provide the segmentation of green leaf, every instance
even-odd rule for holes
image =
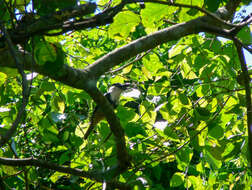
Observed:
[[[54,183],[59,179],[63,177],[63,176],[67,176],[69,174],[65,174],[61,172],[55,172],[54,174],[50,176],[50,180]]]
[[[191,68],[187,62],[187,61],[188,60],[184,59],[182,64],[181,67],[181,73],[183,77],[183,78],[188,79],[194,79],[198,78],[196,74],[193,72]]]
[[[58,130],[55,126],[52,125],[48,127],[47,130],[56,135],[58,135],[59,131]]]
[[[239,33],[238,32],[237,37],[241,40],[243,44],[247,45],[251,45],[252,43],[252,37],[250,29],[248,26],[244,26],[246,27],[243,27]]]
[[[42,130],[43,130],[51,126],[51,124],[49,120],[50,119],[44,118],[39,121],[39,126],[43,127],[42,128]]]
[[[225,147],[225,149],[222,154],[221,156],[222,156],[224,160],[225,158],[225,161],[228,161],[232,159],[237,155],[240,154],[244,146],[246,148],[248,147],[244,145],[243,138],[242,141],[238,142],[236,141],[231,143],[227,143]]]
[[[34,52],[35,56],[36,63],[40,65],[45,65],[46,62],[52,62],[56,61],[57,57],[57,51],[54,45],[48,42],[44,41],[40,42],[38,42],[35,46]]]
[[[170,184],[171,187],[177,187],[183,184],[184,182],[184,174],[179,172],[175,172],[177,173],[174,173],[171,179]]]
[[[148,71],[153,75],[157,73],[156,72],[160,69],[164,67],[163,66],[158,57],[156,54],[152,54],[148,56],[145,56],[143,60],[143,64]]]
[[[1,72],[0,73],[0,86],[5,83],[6,79],[7,79],[7,75],[5,73]]]
[[[16,175],[14,174],[18,172],[18,171],[15,167],[4,165],[2,165],[1,167],[1,171],[2,169],[4,173],[8,175]]]
[[[0,20],[5,21],[9,21],[10,19],[10,13],[11,12],[7,11],[6,3],[2,0],[0,0]]]
[[[222,158],[222,153],[224,152],[225,148],[225,146],[226,142],[221,142],[217,145],[213,144],[207,145],[205,146],[205,150],[206,150],[212,155],[210,156],[214,156],[212,157],[217,160],[222,160],[220,161],[224,160]],[[207,144],[209,144],[208,142]]]
[[[153,173],[158,180],[160,180],[162,171],[162,167],[161,169],[160,165],[158,165],[152,168]]]
[[[214,138],[217,139],[218,139],[224,136],[224,130],[219,124],[213,123],[215,124],[211,124],[209,127],[209,135]]]
[[[197,120],[203,120],[205,121],[209,119],[211,115],[211,114],[208,109],[199,107],[196,107],[194,110],[195,118],[196,116]]]
[[[146,101],[144,101],[139,107],[141,118],[143,122],[147,122],[153,124],[155,123],[157,113],[153,110],[155,109],[153,104],[150,103]]]
[[[167,105],[166,103],[166,106],[164,106],[159,110],[163,118],[164,119],[170,122],[174,122],[177,118],[177,114],[176,116],[177,112],[176,111],[172,109],[172,105]]]
[[[125,132],[128,137],[130,138],[138,135],[139,134],[144,135],[142,136],[147,136],[147,135],[144,129],[144,126],[133,122],[129,122],[126,126],[125,128]]]
[[[208,10],[212,12],[215,12],[218,8],[221,2],[221,0],[204,0],[204,3],[207,9]]]
[[[176,46],[172,48],[169,52],[169,58],[172,58],[178,55],[183,54],[183,51],[189,46],[183,45],[176,45]]]
[[[179,93],[179,98],[180,102],[184,105],[189,105],[189,98],[183,93]]]
[[[47,81],[43,81],[40,87],[40,90],[44,91],[42,92],[47,91],[55,91],[55,83]]]
[[[6,67],[1,67],[1,73],[5,73],[8,77],[16,77],[19,73],[17,69],[10,68]]]
[[[175,140],[179,139],[178,135],[172,130],[171,126],[167,126],[164,130],[164,134],[173,140]]]
[[[147,33],[155,32],[162,23],[162,19],[159,18],[161,18],[165,17],[164,16],[169,14],[175,11],[177,9],[174,7],[170,7],[166,5],[163,5],[155,3],[146,3],[144,9],[142,9],[140,14],[142,19],[143,24]]]
[[[206,151],[205,150],[205,155],[204,153],[207,162],[210,164],[211,168],[215,170],[219,169],[222,165],[222,162],[216,159],[212,156],[210,152]]]
[[[168,81],[166,81],[162,83],[157,83],[154,85],[149,86],[147,94],[150,95],[158,96],[167,94],[170,90],[170,89],[166,87],[170,85],[170,82]]]
[[[146,77],[150,79],[153,79],[153,76],[149,70],[144,66],[141,67],[142,72],[141,73]]]
[[[125,12],[121,12],[114,17],[114,22],[110,25],[109,30],[109,35],[112,37],[116,36],[125,38],[129,36],[130,32],[132,32],[134,31],[136,26],[140,23],[140,19],[138,15],[130,11],[123,11]]]
[[[42,136],[43,142],[44,140],[46,144],[56,143],[60,142],[59,141],[58,137],[54,134],[48,131],[44,131],[43,135]]]
[[[65,131],[63,134],[63,139],[62,137],[63,141],[67,141],[68,139],[70,134],[69,131]]]
[[[193,150],[187,147],[184,148],[176,153],[176,159],[178,162],[178,169],[183,170],[181,171],[185,171],[189,164],[192,158],[193,154]]]
[[[199,11],[199,10],[191,8],[191,9],[187,11],[187,14],[191,16],[195,16]]]
[[[136,116],[136,114],[133,109],[124,107],[119,105],[117,108],[117,115],[119,118],[122,124],[125,125],[130,121],[134,119]]]
[[[65,103],[63,99],[59,96],[54,96],[52,104],[52,110],[56,112],[63,113],[64,113],[65,105]]]
[[[198,177],[194,176],[189,176],[188,178],[193,185],[194,189],[204,190],[202,189],[204,189],[202,185],[203,183],[202,178],[201,180],[201,176],[196,176]]]
[[[234,150],[235,146],[233,143],[229,143],[227,144],[226,144],[224,152],[222,153],[222,157],[224,157],[229,158],[227,157],[232,156],[232,157],[235,155],[232,154],[231,156],[230,153]]]
[[[70,158],[70,152],[66,151],[68,152],[64,152],[64,153],[60,155],[59,162],[60,165],[64,164],[67,160],[68,162]]]

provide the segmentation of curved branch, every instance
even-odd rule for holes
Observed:
[[[35,35],[42,35],[46,33],[51,30],[57,29],[64,30],[64,26],[62,29],[62,26],[67,19],[73,18],[78,16],[81,17],[85,15],[93,13],[96,9],[96,4],[94,3],[89,3],[82,5],[72,8],[65,9],[60,11],[56,11],[56,12],[47,16],[41,17],[37,20],[34,15],[30,14],[31,18],[29,18],[28,22],[23,22],[25,23],[20,22],[17,26],[17,27],[7,31],[10,33],[11,39],[15,44],[19,43],[24,42],[30,37],[31,37]],[[5,46],[3,44],[5,40],[4,36],[0,38],[0,45],[1,47]]]
[[[81,30],[87,28],[91,28],[107,24],[112,23],[115,15],[121,11],[123,7],[127,4],[141,2],[157,3],[171,6],[196,9],[206,14],[207,15],[201,18],[210,20],[211,19],[216,25],[216,21],[225,26],[233,27],[238,25],[231,24],[225,21],[232,17],[236,7],[238,6],[241,0],[229,1],[226,6],[219,9],[216,13],[212,13],[204,9],[197,6],[183,4],[157,0],[124,0],[119,4],[113,7],[107,9],[103,12],[96,15],[90,18],[75,20],[77,21],[66,21],[70,18],[77,16],[81,16],[89,14],[94,12],[96,8],[96,3],[90,3],[66,10],[59,11],[46,17],[35,19],[29,23],[25,24],[17,29],[17,28],[10,30],[11,38],[14,43],[18,43],[26,41],[31,36],[40,34],[57,35],[62,34],[69,31],[77,30]],[[48,31],[55,29],[59,29],[62,31],[58,32],[49,34]],[[3,47],[4,37],[0,38],[0,47]],[[68,14],[70,16],[64,16]],[[226,10],[230,9],[230,11]],[[67,14],[64,13],[67,12]]]
[[[248,149],[250,156],[250,166],[252,163],[252,109],[251,96],[250,85],[249,85],[251,80],[248,71],[245,60],[244,55],[241,44],[235,38],[234,41],[237,51],[241,66],[243,77],[246,94],[246,100],[247,114],[247,118],[248,136]]]
[[[49,163],[45,161],[36,159],[34,158],[29,158],[17,159],[0,157],[0,163],[5,165],[14,166],[35,166],[45,168],[56,171],[65,173],[72,174],[77,176],[86,177],[92,179],[96,179],[94,180],[102,182],[104,180],[103,175],[97,172],[86,172],[82,170],[76,168],[72,168],[58,165],[53,163]]]
[[[246,17],[241,23],[231,29],[230,32],[233,36],[237,35],[243,27],[249,25],[252,21],[252,13]]]
[[[11,126],[11,127],[5,134],[0,136],[0,147],[2,147],[13,135],[16,131],[17,127],[20,122],[25,111],[25,108],[28,102],[29,97],[29,93],[28,84],[22,63],[18,56],[17,57],[16,52],[9,35],[7,31],[6,31],[3,26],[2,28],[4,31],[6,36],[6,40],[8,45],[9,51],[12,57],[14,58],[15,64],[22,78],[22,87],[23,89],[22,94],[23,96],[22,103],[18,111],[18,113],[15,120]]]
[[[111,168],[110,170],[104,172],[96,171],[84,171],[80,169],[76,168],[72,168],[64,166],[60,166],[60,165],[54,163],[50,163],[46,161],[33,158],[29,158],[17,159],[0,157],[0,164],[11,166],[19,166],[17,167],[24,166],[34,166],[49,169],[51,170],[60,172],[70,174],[77,176],[83,177],[95,180],[99,182],[109,181],[108,182],[108,183],[113,185],[113,187],[118,188],[123,187],[127,188],[129,186],[123,183],[116,182],[112,180],[115,176],[115,174],[117,174],[118,167]]]
[[[55,75],[55,73],[52,73],[42,66],[35,64],[33,67],[34,71],[47,76],[51,78],[73,87],[84,90],[89,93],[96,103],[99,104],[104,111],[104,113],[108,121],[111,126],[111,129],[116,138],[116,143],[117,149],[119,170],[121,171],[129,166],[129,157],[127,153],[125,140],[124,137],[124,132],[117,117],[115,116],[114,111],[110,104],[107,100],[96,87],[96,81],[93,77],[91,72],[84,70],[75,69],[64,64],[59,71],[60,75]],[[0,66],[5,66],[9,67],[16,68],[15,62],[11,54],[6,50],[1,52],[0,53],[0,62]],[[30,54],[26,52],[19,52],[21,51],[15,53],[21,61],[26,63],[24,66],[26,70],[31,70],[32,59]],[[1,61],[2,60],[11,60],[7,63],[6,61]]]
[[[55,73],[51,73],[48,69],[42,66],[38,65],[34,65],[34,71],[52,78],[63,83],[79,89],[83,89],[89,93],[93,97],[97,104],[104,105],[108,104],[103,104],[104,102],[103,98],[96,98],[99,93],[96,89],[97,95],[90,88],[90,86],[96,86],[94,85],[90,85],[91,83],[95,83],[96,79],[98,78],[107,71],[108,71],[113,67],[130,58],[140,53],[156,47],[161,44],[169,41],[176,40],[188,35],[197,33],[202,32],[212,32],[210,29],[206,28],[204,24],[207,17],[201,17],[184,23],[178,24],[156,32],[147,36],[145,36],[111,52],[99,59],[89,66],[83,70],[75,69],[64,64],[56,76]],[[16,66],[12,56],[4,50],[0,54],[0,66],[14,67],[15,69]],[[28,53],[18,52],[16,54],[24,64],[25,69],[31,70],[32,57]],[[115,118],[112,110],[108,109],[108,112],[105,112],[109,123],[112,125],[117,126],[113,124],[113,119],[118,125],[119,123]],[[122,148],[124,150],[126,149],[122,143],[122,136],[120,135],[117,138],[120,145],[118,145],[118,150]],[[112,127],[112,131],[116,134],[114,135],[117,136],[116,132],[116,128]],[[125,164],[128,158],[126,155],[125,160]],[[5,60],[10,60],[7,64]],[[229,14],[224,11],[223,15],[224,14]],[[223,12],[219,11],[219,15]],[[107,107],[103,107],[105,111]],[[121,132],[117,134],[124,134]]]
[[[247,45],[243,44],[238,38],[236,38],[236,42],[240,44],[240,46],[241,46],[245,49],[250,53],[252,54],[252,48],[251,48]]]
[[[122,127],[118,118],[117,118],[111,105],[108,101],[102,94],[95,85],[97,84],[95,83],[90,83],[87,86],[86,90],[94,100],[102,109],[106,117],[112,131],[115,137],[117,151],[118,169],[117,173],[119,174],[127,169],[130,164],[130,158],[127,151],[126,147],[124,131]]]
[[[224,20],[218,16],[221,16],[221,14],[218,14],[212,13],[205,9],[194,5],[189,5],[180,3],[176,3],[169,1],[152,0],[132,0],[135,2],[146,2],[162,4],[167,5],[178,7],[186,8],[195,9],[201,12],[206,14],[209,17],[216,21],[217,21],[222,24],[227,26],[232,27],[236,26],[235,24],[229,23]],[[236,1],[240,3],[240,0]]]

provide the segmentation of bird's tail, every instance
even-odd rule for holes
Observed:
[[[90,134],[93,130],[96,125],[103,119],[104,119],[104,116],[100,109],[99,108],[95,110],[91,118],[91,121],[89,127],[86,132],[84,136],[84,139],[87,139]]]

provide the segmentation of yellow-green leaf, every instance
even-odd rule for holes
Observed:
[[[115,16],[114,21],[110,26],[109,29],[109,35],[112,37],[116,36],[119,37],[124,37],[122,38],[128,37],[129,33],[134,31],[136,26],[140,23],[140,17],[136,14],[130,11],[123,11],[125,12],[120,12],[119,14]]]

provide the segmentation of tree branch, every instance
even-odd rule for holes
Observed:
[[[22,93],[23,97],[21,106],[20,107],[17,115],[16,118],[11,127],[5,134],[0,136],[0,147],[2,147],[13,135],[15,133],[18,126],[25,111],[25,108],[28,102],[29,97],[29,93],[28,84],[22,63],[23,63],[16,54],[16,52],[9,35],[7,31],[6,31],[4,27],[2,27],[3,31],[5,32],[6,40],[8,45],[9,51],[12,57],[14,58],[15,64],[22,78],[22,86],[23,90]]]
[[[111,52],[94,62],[93,64],[82,70],[72,68],[67,65],[63,65],[58,72],[59,74],[52,73],[46,68],[37,64],[33,66],[34,71],[44,75],[75,88],[82,89],[89,93],[96,103],[101,106],[114,134],[116,138],[116,142],[118,163],[118,167],[116,166],[108,172],[115,174],[112,176],[119,174],[127,168],[129,164],[129,157],[126,148],[123,129],[121,128],[119,120],[118,120],[108,102],[96,87],[96,81],[100,76],[113,67],[137,55],[138,54],[153,48],[161,44],[169,41],[176,40],[188,35],[203,32],[210,32],[201,24],[207,21],[207,15],[199,18],[183,23],[172,26],[149,35],[145,36]],[[9,52],[3,49],[0,53],[0,66],[16,68],[15,61]],[[24,68],[31,71],[32,60],[31,55],[26,52],[17,51],[15,56],[19,57],[20,61],[24,63]],[[228,13],[220,9],[216,12],[224,18]],[[118,11],[116,11],[110,10],[109,14],[115,15]],[[119,11],[123,7],[118,7]],[[10,60],[7,64],[5,60]],[[108,16],[107,18],[112,18]]]
[[[136,56],[136,58],[132,61],[131,61],[120,67],[116,69],[109,72],[107,73],[113,74],[118,72],[122,70],[130,65],[131,65],[136,62],[140,60],[145,56],[150,53],[152,49],[150,50],[149,50],[142,55],[140,55],[140,54]]]
[[[232,27],[237,26],[235,25],[227,22],[220,17],[218,17],[222,15],[221,14],[217,15],[219,14],[212,13],[200,7],[193,5],[189,5],[180,3],[176,3],[169,1],[152,0],[133,0],[131,1],[138,2],[144,2],[155,3],[167,5],[172,6],[178,7],[185,8],[195,9],[201,12],[207,14],[205,15],[220,23],[227,26]]]
[[[250,87],[249,85],[251,80],[248,71],[245,60],[244,55],[241,44],[238,42],[236,38],[235,37],[234,42],[236,47],[240,62],[243,76],[244,83],[246,94],[246,100],[247,114],[247,118],[248,136],[248,147],[250,158],[250,167],[252,163],[252,111],[251,94]]]
[[[241,0],[229,1],[226,6],[227,7],[223,7],[216,12],[217,13],[212,13],[202,8],[196,6],[183,4],[179,3],[173,3],[164,1],[154,0],[124,0],[119,4],[113,7],[108,8],[103,12],[96,15],[90,18],[81,19],[74,21],[66,21],[70,18],[77,16],[81,16],[93,13],[96,8],[96,4],[90,3],[83,5],[67,10],[58,11],[51,15],[37,19],[33,19],[32,23],[28,23],[22,26],[17,30],[17,28],[10,30],[11,38],[14,43],[20,43],[26,41],[30,37],[34,35],[41,35],[45,34],[52,35],[57,35],[62,34],[69,31],[77,30],[81,30],[87,28],[91,28],[107,24],[112,23],[115,15],[122,10],[123,7],[127,4],[141,2],[158,3],[177,7],[190,8],[198,10],[206,14],[208,16],[201,17],[210,21],[210,17],[216,25],[216,20],[223,25],[231,27],[238,26],[225,21],[232,17],[235,9],[239,4]],[[60,29],[60,32],[54,33],[49,34],[48,31],[55,29]],[[0,47],[3,47],[4,37],[0,38]],[[231,11],[226,11],[228,7]],[[66,17],[65,15],[70,15]],[[68,14],[64,14],[67,12]]]
[[[95,83],[88,85],[88,87],[86,90],[99,106],[101,106],[105,116],[106,116],[107,120],[110,125],[111,130],[113,133],[115,137],[116,144],[117,150],[117,156],[119,169],[118,173],[122,172],[126,170],[130,164],[130,158],[127,151],[126,147],[124,131],[121,125],[119,120],[115,114],[113,109],[111,105],[108,101],[97,88],[95,85],[97,84]]]
[[[60,75],[55,75],[55,73],[52,73],[42,66],[38,65],[34,65],[34,71],[71,86],[79,89],[83,89],[88,92],[93,97],[97,104],[103,104],[102,98],[96,98],[96,96],[89,87],[90,83],[94,83],[101,75],[108,71],[113,67],[130,58],[142,52],[146,51],[166,42],[179,39],[180,38],[192,34],[200,32],[208,32],[208,29],[201,23],[205,22],[205,17],[202,17],[183,23],[172,26],[149,35],[145,36],[111,52],[99,59],[89,66],[83,70],[74,69],[64,64],[59,71]],[[2,51],[0,54],[0,66],[14,67],[15,69],[16,66],[13,61],[13,57],[7,51]],[[31,70],[31,64],[32,62],[31,57],[28,53],[18,52],[15,54],[20,58],[21,62],[26,62],[24,66],[26,69]],[[110,114],[106,114],[109,123],[113,123],[109,119],[115,120],[112,110],[109,110]],[[119,143],[122,139],[118,137]],[[7,64],[5,60],[10,60]],[[112,131],[117,132],[113,128]],[[105,110],[107,108],[104,106]]]
[[[0,157],[0,164],[11,166],[19,166],[17,167],[26,166],[33,166],[50,169],[51,170],[60,172],[70,174],[77,176],[83,177],[95,180],[99,182],[104,182],[104,180],[109,181],[108,183],[113,185],[113,186],[117,188],[124,187],[122,186],[127,187],[127,185],[123,183],[116,182],[112,180],[115,176],[110,174],[116,174],[118,173],[114,171],[118,171],[118,167],[111,168],[111,169],[104,172],[96,171],[84,171],[80,169],[76,168],[72,168],[64,166],[61,166],[54,163],[50,163],[46,161],[33,158],[29,158],[17,159]]]
[[[76,168],[72,168],[63,166],[56,165],[58,164],[51,163],[33,158],[14,159],[10,158],[6,158],[0,157],[0,163],[5,165],[14,166],[35,166],[52,170],[65,173],[72,174],[78,176],[85,177],[96,180],[102,182],[104,179],[101,174],[100,174],[96,172],[86,172]]]
[[[17,27],[12,29],[8,31],[11,37],[12,43],[16,44],[24,42],[31,37],[35,35],[41,35],[45,34],[49,31],[51,30],[60,29],[64,31],[64,27],[61,27],[64,25],[64,21],[68,20],[69,18],[73,18],[79,16],[81,17],[88,14],[93,13],[96,9],[96,4],[94,3],[86,3],[88,4],[77,6],[77,7],[65,9],[60,11],[56,11],[56,12],[47,16],[41,17],[38,19],[35,18],[35,14],[31,13],[29,18],[27,22],[22,22],[18,23]],[[0,38],[0,47],[3,47],[3,44],[5,40],[4,36]]]

